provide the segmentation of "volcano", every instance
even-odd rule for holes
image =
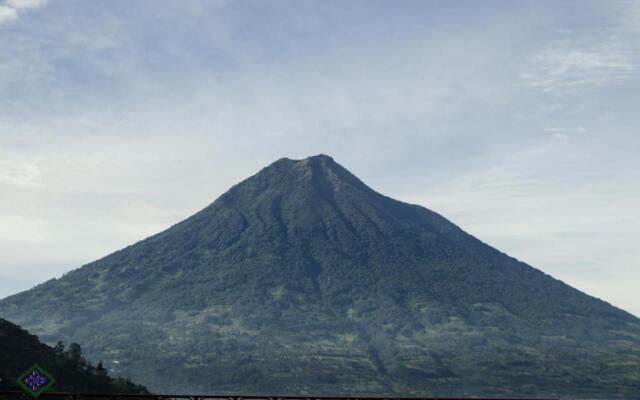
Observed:
[[[421,206],[403,203],[375,192],[329,156],[321,155],[301,160],[280,159],[234,187],[198,213],[164,231],[55,279],[0,301],[0,316],[22,326],[46,341],[79,342],[89,360],[102,360],[112,376],[122,374],[156,392],[183,393],[487,396],[578,396],[598,398],[640,398],[640,319],[576,289],[479,241],[440,215]]]

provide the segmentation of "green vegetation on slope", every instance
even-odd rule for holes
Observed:
[[[81,347],[76,343],[71,343],[67,351],[61,341],[53,348],[41,343],[38,338],[8,321],[0,319],[0,390],[23,390],[16,384],[18,377],[36,362],[56,379],[55,385],[49,390],[56,391],[114,393],[149,393],[145,388],[122,378],[111,378],[100,361],[95,367],[83,357]]]

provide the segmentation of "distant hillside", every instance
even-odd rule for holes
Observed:
[[[65,337],[83,344],[89,357],[155,391],[199,393],[255,393],[353,395],[522,396],[561,396],[599,398],[640,398],[640,320],[629,313],[579,291],[554,278],[483,243],[438,214],[421,206],[404,203],[377,193],[328,156],[321,155],[301,160],[281,159],[227,191],[205,209],[165,231],[41,285],[0,301],[0,316],[21,324],[51,343]]]
[[[83,392],[120,393],[149,393],[143,386],[136,385],[125,379],[120,378],[114,379],[108,376],[107,371],[100,366],[96,367],[92,365],[82,356],[80,346],[74,343],[65,351],[64,346],[60,344],[54,348],[41,343],[37,337],[4,319],[0,319],[0,390],[22,390],[16,383],[17,379],[24,371],[35,363],[41,366],[55,378],[56,382],[51,390],[56,391]]]

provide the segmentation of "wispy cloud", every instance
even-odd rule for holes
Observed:
[[[567,139],[574,136],[586,133],[587,129],[583,127],[570,128],[568,127],[550,127],[543,130],[550,134],[553,138],[558,139]]]
[[[37,165],[29,163],[20,163],[0,162],[0,184],[6,184],[23,187],[33,187],[42,185],[41,180],[40,171]]]
[[[20,13],[29,10],[38,8],[44,6],[47,2],[47,0],[7,0],[0,4],[0,24],[12,21],[17,19]]]
[[[522,74],[522,78],[532,87],[547,93],[572,92],[586,88],[601,87],[627,78],[631,75],[636,74],[638,69],[625,53],[615,37],[610,37],[608,43],[602,43],[593,48],[581,48],[580,44],[570,39],[564,39],[557,42],[535,55],[530,69]]]

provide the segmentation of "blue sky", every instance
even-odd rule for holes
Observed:
[[[640,316],[640,112],[640,3],[632,1],[243,1],[128,1],[0,0],[0,298],[24,290],[157,232],[203,208],[232,185],[280,157],[301,158],[320,153],[329,154],[377,190],[389,196],[431,208],[489,244],[584,291]]]

